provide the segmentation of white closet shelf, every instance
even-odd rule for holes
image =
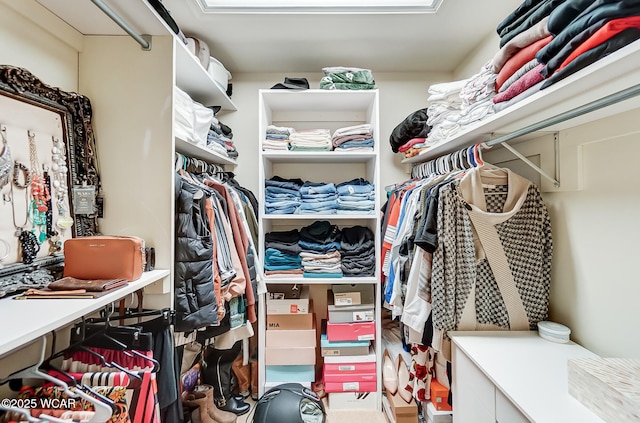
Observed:
[[[640,60],[640,41],[636,41],[590,65],[572,75],[489,117],[470,126],[453,137],[428,148],[416,156],[402,160],[402,163],[419,163],[431,160],[442,155],[465,147],[478,142],[482,142],[546,120],[573,109],[636,85],[640,78],[640,71],[638,67]],[[640,107],[640,96],[639,96],[548,127],[544,131],[555,132]]]
[[[236,166],[237,164],[236,160],[230,158],[219,153],[194,144],[177,137],[175,139],[175,150],[178,152],[191,157],[200,159],[211,163]]]
[[[105,306],[121,299],[169,275],[169,270],[154,270],[149,272],[144,272],[138,280],[129,283],[125,286],[98,298],[92,299],[36,299],[16,300],[12,298],[2,298],[0,309],[0,319],[3,323],[0,330],[0,357],[10,353],[53,331],[70,324],[83,317],[91,314]],[[18,321],[19,319],[20,324],[11,324]]]
[[[206,106],[221,106],[222,110],[229,111],[236,111],[237,107],[226,94],[226,87],[223,88],[217,84],[209,73],[204,68],[196,58],[189,52],[184,44],[175,37],[176,67],[176,85],[189,94],[195,100]]]
[[[353,277],[331,278],[316,278],[294,277],[286,277],[270,278],[269,276],[265,276],[264,283],[271,284],[288,284],[315,285],[338,284],[373,284],[378,283],[378,279],[374,277]]]
[[[264,151],[262,154],[263,159],[273,163],[362,163],[366,163],[376,159],[376,152],[345,152],[337,151],[307,152],[297,151],[275,152]]]
[[[265,221],[273,220],[274,221],[287,221],[287,222],[295,225],[302,224],[306,224],[310,221],[325,220],[376,220],[378,215],[374,214],[355,214],[351,215],[343,214],[306,214],[302,215],[298,214],[290,214],[274,215],[265,214],[259,217]]]
[[[321,89],[299,90],[266,89],[260,91],[262,97],[268,105],[269,109],[281,112],[313,112],[317,121],[322,121],[322,112],[360,112],[369,110],[376,96],[377,90],[327,90]],[[272,121],[279,120],[274,117]],[[348,115],[343,116],[346,119]]]

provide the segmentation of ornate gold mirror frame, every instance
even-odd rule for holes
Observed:
[[[91,215],[74,213],[73,200],[73,187],[85,186],[94,186],[97,196],[100,192],[100,179],[98,171],[94,134],[92,128],[92,108],[88,98],[76,93],[64,91],[58,88],[47,85],[27,70],[23,68],[6,65],[0,65],[0,95],[9,97],[59,114],[62,122],[62,130],[67,152],[69,199],[71,216],[74,220],[72,232],[74,237],[95,235],[99,233],[97,221],[100,207],[97,203],[95,213]]]

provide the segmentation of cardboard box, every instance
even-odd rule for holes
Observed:
[[[372,392],[376,390],[377,386],[376,381],[355,382],[351,381],[341,382],[328,382],[325,380],[323,380],[324,389],[326,393],[339,392]]]
[[[297,347],[293,348],[289,347],[281,348],[272,347],[270,348],[265,348],[265,365],[315,365],[316,361],[316,347]]]
[[[375,306],[372,304],[365,304],[340,306],[328,304],[328,321],[332,323],[345,323],[369,321],[375,321]]]
[[[266,302],[267,314],[303,314],[311,312],[308,286],[303,286],[300,292],[299,298],[286,298],[286,293],[274,292],[268,292]]]
[[[425,407],[423,407],[423,416],[428,423],[453,423],[453,411],[437,411],[433,403],[429,401]]]
[[[268,365],[264,367],[266,373],[265,378],[266,382],[277,382],[281,383],[296,382],[300,383],[303,382],[315,382],[315,365],[278,365],[272,366]]]
[[[265,333],[265,346],[268,348],[274,347],[278,348],[313,347],[317,347],[317,334],[315,324],[315,319],[313,319],[312,328],[303,330],[267,330]]]
[[[376,392],[335,392],[328,394],[328,402],[330,410],[377,410]]]
[[[451,405],[448,402],[449,393],[449,389],[445,387],[441,384],[433,377],[430,384],[430,400],[438,411],[451,411],[452,409]]]
[[[393,395],[386,394],[396,423],[416,423],[418,420],[418,409],[415,400],[412,398],[410,403],[407,403],[397,392]]]
[[[343,341],[352,341],[375,340],[375,322],[371,322],[347,323],[335,323],[327,322],[326,327],[326,332],[327,338],[330,342]]]
[[[373,284],[337,284],[332,286],[334,301],[334,305],[348,305],[371,304],[375,304],[374,292],[375,292]]]
[[[272,388],[276,387],[282,384],[282,382],[265,382],[264,386],[265,388],[265,392]],[[306,388],[311,389],[312,382],[296,382],[301,384],[302,386]]]
[[[305,330],[312,329],[315,318],[313,313],[306,313],[304,314],[268,314],[266,321],[267,331],[290,330]]]
[[[376,355],[373,346],[370,346],[369,353],[366,355],[344,356],[328,356],[324,357],[324,364],[333,364],[356,363],[376,363]]]
[[[326,334],[321,334],[321,354],[323,357],[330,356],[339,356],[362,355],[366,355],[369,353],[370,345],[370,341],[353,341],[331,342],[327,340]]]
[[[360,383],[367,382],[376,382],[377,378],[375,373],[353,373],[345,374],[333,373],[327,374],[326,371],[323,375],[323,383],[342,383],[344,384],[356,382]]]
[[[368,374],[376,374],[376,362],[353,362],[333,363],[329,363],[325,362],[323,365],[323,371],[324,375],[338,375],[349,374],[353,375]]]

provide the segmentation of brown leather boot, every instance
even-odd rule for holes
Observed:
[[[243,358],[240,354],[232,363],[232,370],[236,378],[238,386],[238,394],[245,398],[249,396],[250,392],[250,384],[251,380],[250,369],[250,364],[243,365]]]
[[[257,401],[259,397],[258,378],[258,362],[256,361],[252,361],[251,363],[250,361],[251,377],[251,398],[255,401]]]
[[[196,387],[196,392],[205,394],[206,399],[206,403],[208,408],[208,412],[209,416],[213,419],[214,423],[235,423],[237,420],[237,415],[233,413],[226,411],[218,409],[215,404],[213,394],[213,386],[203,384]]]
[[[182,400],[185,407],[192,409],[194,409],[192,413],[192,421],[195,423],[216,423],[210,415],[208,411],[207,400],[205,393],[199,392],[194,391],[194,392],[184,395],[183,400]]]

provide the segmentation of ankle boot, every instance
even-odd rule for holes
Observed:
[[[199,385],[196,389],[206,395],[206,401],[210,417],[217,423],[235,423],[237,419],[237,415],[233,413],[218,409],[215,404],[214,400],[213,391],[213,387],[209,385]]]
[[[216,423],[209,414],[208,410],[207,399],[205,394],[201,392],[194,392],[185,395],[183,399],[183,403],[186,407],[194,409],[192,413],[192,420],[194,420],[194,423]]]

